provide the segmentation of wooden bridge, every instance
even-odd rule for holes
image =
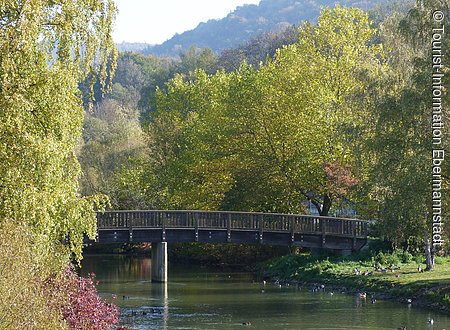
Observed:
[[[358,250],[367,243],[367,222],[356,219],[326,217],[306,215],[220,211],[160,210],[149,210],[147,211],[110,211],[98,214],[98,243],[152,242],[152,276],[154,280],[165,282],[167,278],[167,243],[176,242],[238,243],[243,244],[261,244],[295,246],[342,251],[351,251]]]

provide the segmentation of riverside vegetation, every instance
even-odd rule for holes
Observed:
[[[431,272],[425,272],[424,256],[414,256],[405,251],[398,250],[391,252],[376,251],[368,249],[348,257],[330,256],[313,256],[308,254],[288,255],[268,263],[264,267],[266,276],[276,280],[310,286],[324,285],[327,291],[339,290],[350,293],[359,293],[366,292],[368,299],[394,299],[404,303],[410,303],[416,306],[427,307],[450,313],[450,257],[436,257],[436,268]]]
[[[429,247],[431,228],[428,215],[432,213],[430,173],[432,139],[430,129],[431,29],[435,26],[430,18],[435,10],[448,11],[448,3],[419,0],[415,6],[369,14],[355,8],[323,8],[316,24],[307,23],[272,34],[266,34],[235,50],[224,51],[219,56],[209,49],[190,48],[176,59],[129,53],[118,55],[110,37],[116,9],[112,0],[8,1],[0,5],[0,269],[0,329],[49,329],[68,328],[97,329],[100,320],[85,312],[94,303],[96,309],[115,315],[114,307],[96,299],[92,281],[73,277],[67,269],[82,258],[83,236],[94,238],[96,233],[95,211],[110,207],[116,209],[189,209],[305,213],[313,206],[320,215],[341,214],[351,207],[362,219],[376,219],[375,236],[408,253],[427,256],[426,270],[434,268],[434,257],[448,254],[448,244],[435,251]],[[353,285],[369,277],[338,277],[335,268],[370,267],[371,260],[341,262],[331,259],[319,261],[317,268]],[[449,167],[447,161],[442,168],[442,219],[448,219],[449,201]],[[393,281],[418,277],[423,280],[441,277],[446,261],[430,272],[409,275],[406,271]],[[89,288],[92,300],[82,306],[76,306],[81,287]],[[435,299],[449,300],[446,281]],[[378,274],[380,288],[388,286],[388,274]],[[449,37],[440,43],[442,53],[447,59]],[[449,226],[444,220],[441,229],[444,236],[449,238]],[[443,109],[448,102],[447,89],[442,88]],[[75,317],[66,311],[68,305],[81,312]],[[285,257],[282,261],[299,262],[305,257]],[[449,118],[442,109],[440,117],[446,128]],[[117,318],[104,318],[108,324],[98,328],[113,326]],[[308,276],[319,276],[320,271],[307,270]],[[442,148],[448,150],[449,139],[442,139]],[[442,72],[449,72],[448,63],[443,63]],[[448,85],[448,75],[444,75],[443,86]],[[448,14],[441,24],[448,25]]]
[[[389,11],[383,15],[369,15],[360,10],[337,7],[323,9],[316,25],[306,23],[299,28],[297,38],[275,38],[290,42],[265,58],[256,56],[250,49],[225,52],[218,58],[209,50],[192,49],[184,53],[177,63],[130,53],[123,55],[122,66],[146,71],[140,91],[128,84],[137,74],[117,80],[118,93],[98,103],[98,120],[114,127],[111,131],[121,144],[111,149],[103,147],[109,143],[98,138],[101,126],[89,123],[85,149],[103,150],[97,159],[111,159],[118,154],[127,160],[112,164],[104,171],[86,156],[84,186],[89,192],[94,188],[112,193],[117,208],[138,208],[149,205],[153,208],[257,211],[264,212],[305,213],[309,203],[320,215],[339,214],[352,207],[362,219],[377,219],[372,235],[391,243],[391,248],[422,257],[426,254],[426,270],[434,269],[434,257],[448,254],[448,244],[437,252],[430,248],[432,202],[429,167],[431,160],[430,104],[431,54],[428,39],[434,24],[429,18],[434,10],[449,11],[445,4],[418,0],[417,5],[402,11]],[[134,124],[140,114],[142,131],[122,140],[113,119],[106,118],[103,112],[115,108],[117,119],[132,115]],[[194,246],[181,247],[177,255],[207,262],[208,256],[226,255],[226,249]],[[440,264],[436,271],[420,273],[418,282],[413,275],[403,274],[391,279],[411,281],[404,289],[421,287],[422,279],[446,276]],[[376,276],[356,278],[347,285],[363,288],[363,280],[380,279],[378,291],[388,290],[392,296],[403,292],[390,289],[384,272]],[[448,214],[448,165],[444,165],[442,180],[443,210]],[[134,91],[135,100],[122,107],[113,105],[121,102],[121,87]],[[442,304],[448,299],[448,282],[444,281],[436,297]],[[368,260],[355,261],[347,270],[367,265]],[[300,276],[322,279],[309,270]],[[232,57],[237,53],[249,61],[241,62]],[[443,222],[442,233],[448,237],[449,227]],[[442,44],[442,52],[448,52],[448,38]],[[348,280],[345,276],[334,276],[334,282]],[[415,264],[404,264],[405,269],[415,269]],[[448,123],[448,116],[441,114],[441,121]],[[338,263],[340,259],[330,258],[327,263]],[[285,257],[290,262],[297,257]],[[173,77],[164,84],[164,78]],[[442,143],[448,147],[448,138]]]
[[[94,210],[104,205],[102,196],[80,196],[78,182],[80,167],[75,154],[83,123],[83,111],[78,83],[89,76],[99,76],[99,83],[107,89],[109,69],[114,69],[117,56],[111,36],[111,30],[116,11],[113,1],[47,1],[2,1],[0,5],[0,266],[0,329],[109,329],[117,323],[118,309],[98,298],[93,280],[81,278],[73,272],[70,264],[82,258],[83,236],[96,237],[96,218]]]

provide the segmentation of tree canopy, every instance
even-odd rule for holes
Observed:
[[[369,43],[376,31],[370,25],[367,15],[358,9],[324,9],[316,27],[306,24],[301,28],[299,42],[278,50],[274,58],[256,70],[244,64],[237,71],[229,73],[219,72],[211,76],[199,70],[194,78],[186,81],[180,76],[170,82],[166,91],[157,95],[157,109],[150,130],[154,137],[155,156],[163,161],[164,182],[174,182],[173,186],[168,184],[169,194],[173,197],[184,191],[179,199],[188,204],[174,204],[173,207],[196,207],[221,208],[227,205],[244,209],[272,211],[299,212],[304,209],[302,202],[309,198],[323,215],[328,214],[333,200],[345,198],[357,180],[351,153],[358,128],[363,122],[363,113],[354,99],[364,94],[366,83],[365,74],[376,74],[380,66],[381,48]]]
[[[83,119],[83,110],[77,83],[87,76],[98,75],[105,89],[109,80],[107,70],[114,70],[116,54],[111,37],[112,22],[115,16],[115,7],[112,1],[75,1],[2,1],[0,15],[0,153],[2,160],[0,167],[0,224],[6,221],[30,225],[38,236],[42,235],[50,250],[65,247],[57,242],[66,242],[77,258],[81,257],[83,234],[87,233],[91,237],[95,237],[95,216],[90,198],[80,198],[78,187],[79,166],[75,153],[80,136]]]

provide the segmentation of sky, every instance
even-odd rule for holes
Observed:
[[[170,38],[176,33],[181,33],[194,28],[201,22],[205,22],[209,19],[218,19],[224,17],[238,6],[245,4],[258,4],[261,0],[115,0],[119,10],[113,35],[115,42],[119,43],[124,41],[129,42],[143,42],[153,44],[159,44]]]

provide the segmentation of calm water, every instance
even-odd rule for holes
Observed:
[[[412,308],[405,305],[384,301],[378,301],[373,305],[369,299],[364,301],[352,296],[336,293],[332,295],[328,292],[313,293],[309,290],[290,287],[279,287],[273,284],[264,286],[252,274],[217,271],[205,268],[170,265],[169,272],[169,281],[167,285],[151,283],[150,278],[151,259],[142,257],[135,257],[103,255],[105,256],[86,256],[83,262],[82,274],[94,272],[99,283],[98,289],[102,296],[109,300],[116,294],[115,303],[120,306],[123,317],[123,322],[133,329],[278,329],[394,329],[404,325],[409,330],[450,329],[450,317],[431,311]],[[433,325],[428,324],[429,317],[435,321]]]

